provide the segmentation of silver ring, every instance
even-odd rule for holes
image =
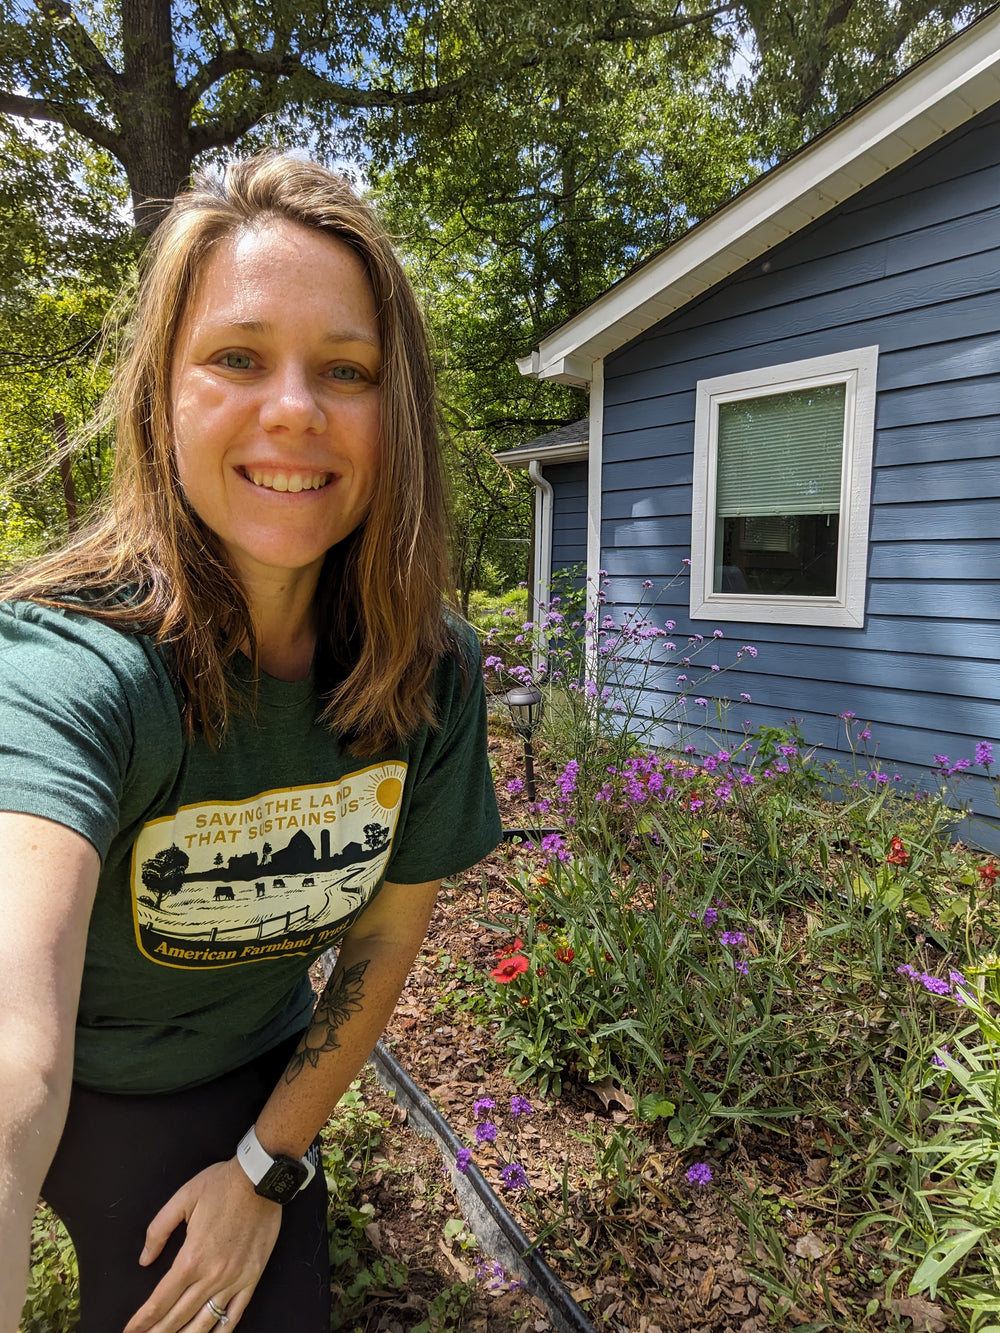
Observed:
[[[220,1325],[224,1327],[230,1320],[225,1308],[220,1308],[211,1297],[206,1303],[206,1307]]]

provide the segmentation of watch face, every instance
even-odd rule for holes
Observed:
[[[279,1155],[255,1187],[255,1193],[280,1204],[288,1203],[298,1192],[308,1175],[308,1171],[303,1162]]]

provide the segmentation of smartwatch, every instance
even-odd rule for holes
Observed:
[[[251,1126],[238,1145],[236,1157],[258,1195],[282,1205],[291,1202],[312,1180],[316,1170],[317,1144],[313,1145],[302,1160],[279,1154],[273,1156],[262,1147],[255,1132],[255,1126]]]

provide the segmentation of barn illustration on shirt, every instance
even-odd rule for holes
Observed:
[[[385,761],[332,783],[269,791],[240,802],[198,802],[145,825],[136,841],[131,866],[132,904],[138,948],[154,962],[181,968],[217,967],[316,951],[335,943],[363,909],[385,872],[398,819],[407,765]]]

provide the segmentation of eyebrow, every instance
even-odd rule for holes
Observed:
[[[381,351],[380,340],[361,330],[349,328],[329,330],[324,336],[324,341],[332,345],[347,343],[360,343]],[[268,334],[273,330],[269,323],[261,321],[232,319],[223,321],[226,327],[251,333]]]

